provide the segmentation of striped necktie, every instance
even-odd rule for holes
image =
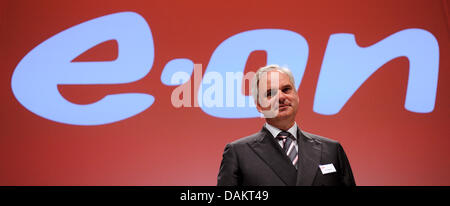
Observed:
[[[283,141],[283,145],[282,147],[291,161],[293,165],[297,168],[298,157],[298,153],[293,142],[294,141],[294,137],[288,132],[282,131],[277,135],[277,139],[281,140]]]

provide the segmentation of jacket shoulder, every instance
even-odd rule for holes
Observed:
[[[322,143],[337,145],[341,144],[338,141],[325,137],[310,133],[309,132],[301,131],[308,139]]]
[[[263,132],[259,132],[245,137],[240,138],[228,144],[234,146],[241,145],[245,145],[245,144],[253,142],[261,139],[264,135],[264,133]]]

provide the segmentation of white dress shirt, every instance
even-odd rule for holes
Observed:
[[[293,143],[297,151],[298,151],[298,144],[296,140],[297,140],[297,130],[298,128],[296,122],[294,122],[294,125],[286,131],[288,132],[294,137],[295,141],[293,141]],[[279,129],[267,123],[266,122],[264,126],[267,128],[275,139],[282,130]],[[276,139],[278,143],[279,143],[282,148],[283,146],[283,141],[281,140]]]

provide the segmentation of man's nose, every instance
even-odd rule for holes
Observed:
[[[280,89],[277,93],[278,95],[279,103],[284,103],[284,102],[286,99],[286,94],[284,94]]]

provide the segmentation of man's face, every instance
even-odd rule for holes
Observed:
[[[257,106],[258,111],[264,114],[265,118],[273,118],[273,120],[290,120],[295,121],[295,117],[298,109],[299,98],[293,84],[291,83],[287,74],[275,70],[265,73],[268,75],[263,75],[259,82],[258,91],[258,96],[259,100]]]

